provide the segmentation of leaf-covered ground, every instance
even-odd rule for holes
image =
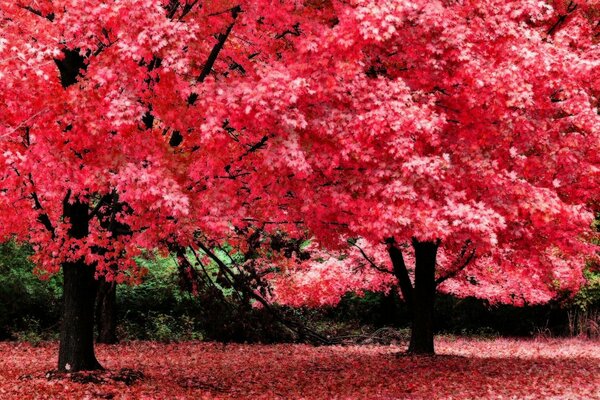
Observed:
[[[573,340],[551,340],[519,341],[504,339],[489,341],[463,339],[441,338],[437,341],[438,357],[412,357],[397,355],[403,349],[393,346],[313,347],[303,345],[229,345],[196,342],[172,344],[140,342],[98,347],[98,357],[110,371],[89,377],[81,376],[62,377],[47,372],[55,368],[57,343],[46,343],[36,347],[20,343],[0,343],[0,399],[276,399],[566,399],[600,399],[600,342]]]

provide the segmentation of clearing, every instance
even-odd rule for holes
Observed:
[[[600,342],[570,339],[516,340],[506,339],[484,340],[444,337],[436,339],[438,357],[410,357],[397,354],[405,348],[396,346],[345,346],[313,347],[305,345],[249,345],[190,342],[166,344],[150,342],[133,342],[110,346],[98,345],[97,357],[109,371],[90,375],[75,374],[60,376],[47,372],[55,367],[57,343],[43,343],[38,346],[22,343],[8,342],[0,343],[0,399],[276,399],[497,399],[600,399]]]

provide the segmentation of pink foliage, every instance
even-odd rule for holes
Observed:
[[[32,1],[0,2],[0,97],[0,226],[1,239],[12,237],[34,244],[36,265],[41,273],[56,273],[62,262],[84,258],[88,264],[96,263],[98,274],[121,281],[139,276],[132,260],[142,248],[160,248],[164,252],[174,241],[184,246],[192,244],[197,235],[236,242],[232,227],[246,227],[255,192],[263,192],[270,177],[255,168],[277,156],[277,147],[269,157],[256,158],[255,151],[282,126],[274,123],[269,129],[246,126],[249,112],[266,123],[273,120],[272,112],[281,112],[291,124],[294,88],[303,81],[283,66],[290,61],[290,40],[286,32],[302,21],[303,32],[320,31],[324,11],[287,1],[272,8],[270,1],[234,3],[227,0],[181,3],[159,0],[101,2],[65,0],[53,1]],[[79,201],[90,205],[89,235],[80,240],[69,235],[70,221],[64,217],[64,203]],[[114,211],[113,219],[130,231],[116,240],[97,215]],[[77,81],[65,83],[57,65],[68,62],[67,58],[83,57],[83,64],[74,66]],[[213,64],[207,64],[222,37],[227,38]],[[121,207],[101,203],[107,195],[119,200]],[[170,138],[181,136],[180,144],[172,144]],[[118,272],[112,269],[117,259],[120,265]],[[235,107],[241,97],[244,103]]]
[[[294,176],[286,188],[297,196],[284,202],[291,220],[303,220],[320,244],[330,248],[344,248],[346,239],[360,237],[369,243],[367,254],[380,252],[381,243],[390,236],[403,245],[415,238],[421,241],[441,241],[441,250],[437,265],[438,278],[453,275],[439,289],[462,296],[473,295],[516,304],[545,302],[559,293],[576,291],[583,282],[582,271],[588,258],[595,257],[592,224],[600,179],[600,116],[598,112],[600,64],[596,22],[597,2],[489,1],[454,2],[354,1],[350,7],[338,6],[339,23],[331,31],[323,30],[319,38],[303,37],[304,45],[298,47],[306,63],[288,68],[305,78],[293,88],[293,107],[277,121],[284,122],[294,114],[287,139],[280,139],[288,156],[273,167]],[[307,262],[298,268],[298,277],[288,279],[290,300],[301,287],[308,288],[327,282],[329,304],[341,288],[318,260],[307,273]],[[340,282],[378,287],[378,278],[360,279],[349,272],[358,269],[355,257],[329,263],[338,269]],[[474,261],[466,269],[454,275],[465,242],[477,253]],[[390,271],[389,261],[379,266]],[[265,198],[265,203],[282,204]]]
[[[289,263],[286,270],[267,275],[273,294],[269,300],[285,305],[317,307],[337,304],[343,295],[351,291],[361,294],[364,290],[387,292],[391,289],[395,282],[392,275],[382,273],[373,269],[356,249],[347,253],[333,253],[319,250],[317,243],[312,243],[308,249],[311,255],[311,260]],[[387,261],[387,255],[380,252],[375,260],[385,266]]]
[[[439,338],[438,343],[439,357],[405,357],[396,355],[402,348],[395,346],[312,347],[304,345],[227,345],[212,343],[197,343],[161,344],[137,342],[112,346],[98,346],[98,355],[112,372],[131,367],[143,373],[145,377],[130,384],[110,378],[110,373],[94,373],[99,383],[80,383],[65,377],[61,379],[46,377],[46,372],[54,367],[53,359],[54,344],[44,344],[36,348],[26,344],[0,343],[0,397],[7,400],[28,399],[155,399],[159,398],[182,399],[333,399],[425,399],[438,398],[471,399],[475,398],[600,399],[600,348],[597,342],[574,340],[521,340],[500,339],[492,341],[467,339]]]
[[[332,252],[342,249],[348,238],[363,238],[378,253],[381,241],[392,236],[398,242],[440,240],[448,263],[438,265],[440,276],[452,271],[454,259],[468,239],[476,250],[478,262],[443,288],[461,295],[477,294],[501,301],[545,301],[556,291],[576,288],[582,281],[583,260],[597,249],[590,244],[592,211],[600,180],[600,117],[598,110],[600,55],[595,18],[598,2],[486,1],[236,1],[176,2],[160,0],[98,2],[90,0],[0,1],[0,183],[0,235],[33,243],[39,271],[56,272],[62,262],[82,258],[98,266],[98,273],[122,281],[140,275],[131,259],[143,248],[160,247],[164,253],[172,242],[191,247],[198,238],[239,245],[238,232],[254,228],[305,236],[307,231]],[[355,264],[345,265],[331,257],[290,279],[290,290],[303,299],[307,280],[323,281],[319,303],[330,303],[347,288],[385,288],[386,279],[369,272],[354,274]],[[106,210],[100,199],[114,193],[123,205],[113,218],[131,230],[117,239],[94,217],[87,237],[78,240],[69,236],[70,221],[64,217],[63,202],[81,201]],[[77,80],[64,89],[57,66],[69,56],[85,58]],[[111,269],[116,260],[124,260],[118,272]]]

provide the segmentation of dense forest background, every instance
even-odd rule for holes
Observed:
[[[169,259],[139,260],[149,271],[143,283],[137,286],[118,285],[114,312],[117,320],[116,335],[118,340],[154,340],[161,341],[204,340],[253,343],[298,342],[306,339],[280,322],[269,309],[253,307],[250,301],[232,289],[220,286],[216,277],[213,285],[200,286],[194,295],[182,278],[173,260]],[[438,296],[436,304],[436,332],[440,334],[484,336],[488,337],[503,336],[531,337],[536,336],[577,336],[600,337],[600,274],[590,267],[588,274],[589,283],[575,296],[566,296],[549,304],[520,307],[505,305],[492,305],[484,300],[472,298],[460,299],[445,295]],[[44,281],[33,273],[34,267],[28,259],[31,249],[9,242],[0,245],[0,340],[17,340],[35,343],[58,338],[59,320],[62,294],[60,276],[54,276]],[[292,318],[325,337],[335,340],[382,343],[406,339],[409,333],[410,315],[398,294],[394,291],[387,294],[367,292],[360,295],[348,293],[337,306],[316,309],[276,307],[277,314]]]

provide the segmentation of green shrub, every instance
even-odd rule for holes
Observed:
[[[573,300],[573,306],[582,311],[586,311],[590,309],[600,309],[600,269],[597,269],[597,265],[593,270],[590,265],[584,273],[587,281],[583,288],[578,293]]]
[[[22,340],[26,337],[32,337],[34,330],[47,333],[39,337],[53,337],[59,328],[57,323],[60,310],[62,292],[60,276],[51,277],[47,280],[42,280],[37,276],[33,274],[33,265],[28,258],[32,253],[30,246],[19,245],[13,241],[0,244],[0,339],[17,339]]]
[[[303,340],[285,327],[265,309],[254,307],[248,297],[220,284],[215,265],[206,265],[212,280],[200,282],[195,296],[182,289],[176,264],[171,258],[149,257],[138,261],[149,271],[143,283],[137,286],[119,285],[117,289],[117,334],[121,340],[146,340],[173,341],[202,339],[229,342],[260,342],[267,343]],[[508,336],[529,336],[543,331],[549,335],[570,333],[592,336],[598,331],[600,302],[600,271],[594,266],[589,266],[587,273],[588,283],[571,302],[519,308],[506,305],[490,306],[486,301],[472,298],[460,299],[439,294],[436,304],[436,332],[441,333],[474,335],[483,337]],[[57,338],[61,299],[61,274],[44,281],[33,274],[33,266],[28,258],[31,253],[30,247],[8,242],[0,245],[0,340],[13,339],[35,343],[44,340]],[[325,336],[362,335],[382,327],[403,328],[410,326],[411,317],[405,305],[395,292],[386,294],[368,292],[363,295],[346,294],[338,306],[319,309],[296,309],[277,307],[278,312],[292,319],[302,321]]]
[[[243,300],[231,289],[222,289],[214,282],[210,284],[199,284],[197,295],[181,289],[177,267],[171,258],[150,258],[137,261],[149,270],[144,282],[136,286],[120,285],[117,290],[117,309],[119,325],[118,334],[121,339],[129,340],[138,339],[168,341],[202,339],[229,342],[273,342],[294,340],[291,334],[276,321],[266,310],[254,307],[249,303]]]
[[[571,302],[571,308],[568,312],[568,334],[571,336],[584,336],[592,338],[600,338],[600,268],[595,264],[590,264],[585,272],[586,284],[578,293]]]

